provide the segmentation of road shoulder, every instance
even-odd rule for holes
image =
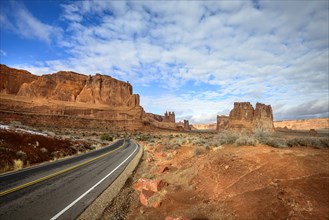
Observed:
[[[77,219],[80,220],[95,219],[99,219],[106,208],[117,195],[124,186],[126,181],[130,177],[137,166],[143,154],[143,147],[139,147],[139,150],[137,154],[128,165],[125,169],[108,188],[89,206]]]

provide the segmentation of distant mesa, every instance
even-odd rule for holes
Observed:
[[[309,131],[313,129],[314,130],[329,129],[329,118],[313,118],[311,119],[292,120],[276,121],[275,120],[274,125],[276,129],[285,130],[302,130]]]
[[[223,130],[246,131],[253,131],[260,130],[268,132],[272,132],[274,131],[272,107],[270,105],[266,105],[261,103],[257,103],[255,110],[250,102],[234,102],[234,108],[230,112],[229,116],[217,116],[217,130]]]

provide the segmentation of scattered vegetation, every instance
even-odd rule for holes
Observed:
[[[20,150],[21,151],[16,152],[16,155],[18,159],[23,161],[26,160],[27,156],[28,155],[24,152]]]
[[[205,148],[201,146],[197,146],[195,149],[194,147],[193,156],[197,156],[203,154],[204,153],[206,149]]]
[[[22,160],[18,159],[17,160],[13,160],[14,170],[18,170],[23,168],[24,162]]]
[[[104,141],[113,141],[113,137],[108,134],[104,133],[101,137],[101,140]]]

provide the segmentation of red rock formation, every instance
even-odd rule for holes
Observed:
[[[37,79],[38,77],[25,70],[20,70],[7,67],[6,65],[0,64],[0,93],[5,94],[17,94],[19,90],[24,83],[29,83]]]
[[[267,105],[260,103],[256,103],[256,107],[254,112],[253,123],[253,129],[259,129],[265,131],[274,131],[273,116],[272,108],[271,105]]]
[[[75,126],[75,117],[82,118],[104,120],[110,121],[111,126],[115,126],[132,128],[132,124],[136,128],[143,125],[144,110],[140,105],[140,100],[139,95],[133,93],[132,86],[128,83],[117,80],[109,76],[97,74],[94,76],[88,76],[72,72],[62,71],[52,74],[39,76],[35,76],[26,71],[18,70],[1,65],[0,78],[1,93],[0,100],[0,108],[1,110],[35,114],[42,115],[51,115],[70,116],[68,126]],[[49,123],[43,122],[43,125]]]
[[[62,71],[57,73],[40,76],[35,80],[29,83],[24,83],[19,90],[16,95],[21,96],[32,98],[45,98],[55,100],[75,102],[76,96],[79,94],[85,83],[86,76],[84,75],[72,72],[66,72]]]
[[[229,117],[228,124],[227,128],[231,130],[246,131],[250,131],[261,130],[265,131],[270,132],[274,131],[273,120],[273,116],[272,109],[270,105],[266,105],[259,103],[256,104],[256,109],[254,109],[252,105],[248,102],[235,102],[234,107],[231,111]]]
[[[189,123],[189,121],[188,120],[184,120],[184,130],[188,131],[191,130]]]
[[[234,102],[234,107],[231,111],[229,115],[229,119],[228,128],[232,130],[252,130],[254,113],[254,109],[252,105],[248,102]]]
[[[217,119],[217,123],[216,130],[223,130],[227,129],[229,120],[229,117],[224,115],[219,116],[218,114]]]
[[[38,79],[29,83],[24,83],[18,91],[17,95],[33,98],[45,98],[54,100],[89,103],[108,105],[114,107],[119,107],[121,106],[134,108],[139,106],[139,95],[132,94],[132,86],[128,83],[117,80],[109,76],[97,74],[94,76],[86,76],[78,73],[61,71],[54,74],[45,75],[38,77]]]
[[[175,123],[175,113],[173,112],[168,112],[170,113],[166,112],[163,119],[163,122],[171,123]]]
[[[165,116],[150,113],[146,113],[143,115],[143,119],[145,123],[148,123],[156,127],[165,129],[180,130],[184,130],[184,126],[183,122],[181,122],[175,123],[175,113],[173,112],[167,112],[163,115]]]
[[[310,129],[309,134],[311,136],[317,136],[318,132],[314,129]]]

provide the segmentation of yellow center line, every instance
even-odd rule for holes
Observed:
[[[8,194],[19,190],[35,184],[46,180],[64,173],[82,166],[92,162],[110,154],[118,150],[124,146],[125,144],[125,140],[124,143],[119,147],[106,153],[91,159],[81,163],[65,169],[46,176],[32,181],[16,187],[0,192],[0,197]]]

